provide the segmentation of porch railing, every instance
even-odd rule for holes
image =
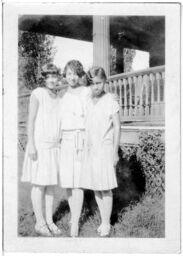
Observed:
[[[134,122],[142,121],[149,122],[164,123],[165,115],[165,103],[164,99],[165,81],[165,66],[159,66],[135,72],[125,73],[120,74],[111,76],[108,79],[108,83],[106,86],[106,90],[113,93],[117,94],[119,98],[120,110],[120,116],[122,122]]]

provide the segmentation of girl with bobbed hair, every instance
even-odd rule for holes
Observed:
[[[60,183],[61,187],[66,188],[71,215],[70,223],[71,227],[70,235],[73,237],[78,236],[79,228],[78,224],[82,208],[83,200],[83,191],[80,187],[79,180],[80,182],[80,176],[83,157],[84,142],[85,122],[85,111],[87,102],[90,92],[90,88],[85,86],[85,79],[82,78],[86,76],[82,64],[77,60],[71,60],[65,66],[63,74],[68,84],[68,89],[62,99],[60,108],[62,129],[61,142],[60,161]]]
[[[83,66],[80,61],[76,60],[72,60],[70,61],[65,65],[63,73],[63,76],[66,77],[67,70],[70,69],[74,71],[79,78],[82,78],[85,74],[83,67]]]
[[[58,174],[59,176],[59,158],[60,136],[60,115],[59,111],[60,99],[57,94],[59,70],[54,64],[46,64],[42,69],[42,74],[45,79],[45,87],[38,87],[32,91],[30,99],[29,109],[28,132],[28,140],[24,160],[21,181],[26,182],[30,182],[32,185],[31,194],[31,198],[36,221],[35,230],[39,235],[50,236],[60,235],[62,233],[53,222],[52,216],[53,212],[53,203],[55,186],[59,184]],[[44,201],[45,203],[45,214],[43,213],[44,207]]]
[[[101,217],[101,224],[97,230],[100,236],[108,236],[110,232],[110,219],[111,215],[113,198],[111,190],[117,187],[117,183],[115,170],[118,159],[118,152],[120,133],[119,106],[113,95],[110,93],[106,93],[104,89],[106,81],[106,77],[104,69],[101,67],[93,67],[88,71],[87,76],[91,89],[92,93],[88,101],[87,105],[85,129],[86,136],[85,137],[85,145],[83,162],[83,166],[80,178],[80,187],[87,189],[94,190],[95,198],[98,205]]]
[[[98,66],[95,66],[90,69],[89,70],[86,75],[87,75],[88,86],[89,84],[90,86],[93,82],[93,78],[96,77],[97,77],[103,80],[104,84],[106,82],[107,78],[105,72],[103,68]]]

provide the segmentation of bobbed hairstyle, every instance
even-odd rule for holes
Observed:
[[[76,73],[80,78],[84,76],[85,74],[83,67],[83,66],[80,61],[76,60],[72,60],[68,62],[65,66],[63,73],[63,77],[67,77],[66,76],[67,69],[70,69]]]
[[[61,69],[57,68],[57,66],[51,63],[47,63],[49,64],[45,64],[42,68],[41,73],[43,77],[44,75],[44,77],[48,74],[55,74],[59,76],[62,74],[60,74],[60,70]]]
[[[91,68],[90,67],[89,72],[88,70],[86,77],[87,75],[87,83],[88,85],[92,84],[94,76],[95,77],[100,77],[98,78],[105,80],[106,82],[107,78],[105,72],[103,68],[98,66],[95,66]]]

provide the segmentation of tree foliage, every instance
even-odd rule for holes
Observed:
[[[137,52],[133,49],[124,48],[123,52],[124,58],[124,73],[133,71],[132,67],[134,56],[135,58],[136,53]]]
[[[41,75],[41,69],[44,64],[49,63],[53,60],[54,53],[53,42],[53,37],[52,37],[48,35],[24,31],[26,32],[19,32],[18,50],[19,52],[19,79],[21,76],[22,80],[23,78],[24,84],[28,89],[32,89],[38,86],[41,86],[43,82]]]

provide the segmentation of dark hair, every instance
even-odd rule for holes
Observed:
[[[72,60],[68,62],[65,67],[63,72],[63,76],[66,77],[66,73],[68,68],[69,68],[77,74],[80,78],[84,76],[85,74],[83,67],[83,66],[80,61],[76,60]]]
[[[88,70],[86,77],[87,75],[87,83],[88,85],[91,84],[94,77],[98,77],[106,81],[107,79],[104,69],[101,67],[96,66],[91,68],[90,67],[89,72]]]
[[[57,66],[51,63],[47,63],[49,64],[45,64],[42,68],[41,73],[43,77],[44,75],[44,77],[48,74],[55,74],[60,76],[60,69],[56,67]]]

